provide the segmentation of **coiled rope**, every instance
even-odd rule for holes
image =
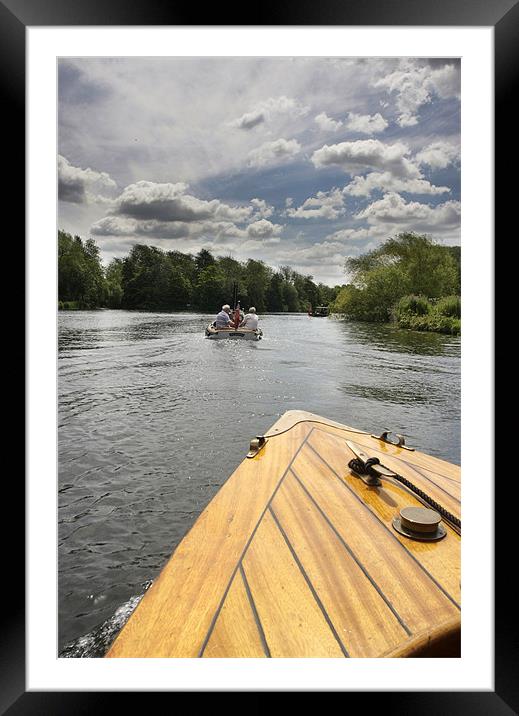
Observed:
[[[393,479],[403,484],[420,498],[424,502],[431,506],[446,520],[453,526],[459,528],[461,533],[461,520],[451,513],[448,510],[438,503],[430,496],[409,480],[401,475],[393,472],[392,478],[380,475],[372,469],[372,465],[380,464],[384,467],[378,458],[374,457],[364,461],[359,458],[354,458],[348,463],[348,467],[355,472],[359,474],[365,474],[376,477],[380,479]]]

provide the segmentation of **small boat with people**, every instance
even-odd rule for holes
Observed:
[[[240,302],[237,298],[237,287],[235,283],[234,292],[234,308],[232,311],[229,304],[224,304],[213,322],[208,325],[205,330],[205,334],[206,338],[215,339],[230,339],[253,340],[258,341],[262,339],[263,335],[263,331],[258,325],[258,318],[255,307],[251,306],[246,315],[241,308]]]
[[[253,340],[258,341],[262,339],[263,335],[263,331],[259,328],[254,330],[245,328],[231,329],[218,329],[213,323],[206,326],[205,333],[206,338],[215,339],[232,339]]]
[[[461,544],[460,467],[406,445],[405,438],[386,429],[373,434],[300,409],[284,413],[270,429],[252,439],[245,457],[185,535],[110,647],[106,657],[285,658],[331,658],[460,657],[461,622],[460,548]]]

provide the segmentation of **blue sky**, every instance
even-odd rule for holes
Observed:
[[[104,262],[126,255],[135,243],[195,253],[204,246],[217,255],[262,259],[274,268],[284,264],[330,285],[345,282],[344,259],[370,250],[401,231],[425,232],[441,244],[460,244],[460,63],[458,59],[390,58],[158,58],[63,58],[59,60],[59,141],[58,172],[60,229],[97,240]]]

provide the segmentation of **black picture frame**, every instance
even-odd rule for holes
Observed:
[[[519,72],[519,0],[495,0],[491,3],[471,0],[366,0],[354,2],[343,0],[322,0],[318,3],[300,2],[273,3],[269,0],[254,8],[245,20],[229,7],[218,5],[204,7],[202,24],[199,8],[173,5],[159,0],[109,0],[96,4],[82,0],[0,0],[0,78],[4,110],[4,135],[16,156],[11,166],[17,174],[10,202],[19,226],[25,214],[21,188],[24,184],[24,166],[22,148],[25,144],[25,28],[38,26],[117,25],[179,26],[196,25],[212,26],[223,25],[468,26],[494,27],[495,37],[495,135],[496,147],[495,236],[504,234],[502,227],[513,205],[514,183],[506,180],[505,161],[510,164],[516,149],[512,147],[516,119],[511,103]],[[351,700],[362,699],[362,708],[379,706],[385,712],[432,714],[519,714],[518,647],[514,591],[510,589],[508,565],[499,570],[497,556],[511,550],[504,526],[513,522],[514,502],[509,499],[507,478],[504,472],[495,493],[496,519],[495,551],[496,563],[495,590],[495,692],[376,692],[343,694],[343,706],[351,709]],[[20,527],[4,547],[4,601],[0,647],[0,715],[91,713],[121,707],[121,692],[25,692],[25,621],[24,564],[25,554],[23,532]],[[24,504],[24,482],[14,470],[6,490],[6,504],[18,505],[19,515]],[[240,694],[239,701],[248,711],[259,712],[266,694]],[[139,695],[131,692],[130,697],[135,705]],[[211,708],[223,702],[216,697]]]

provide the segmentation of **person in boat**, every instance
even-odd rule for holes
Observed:
[[[244,317],[240,324],[240,327],[245,328],[251,330],[256,330],[258,327],[258,322],[259,320],[256,311],[255,307],[250,307],[248,313]]]
[[[230,317],[231,312],[231,308],[228,304],[224,304],[221,311],[217,314],[214,326],[218,329],[229,329],[234,328],[234,324]]]

